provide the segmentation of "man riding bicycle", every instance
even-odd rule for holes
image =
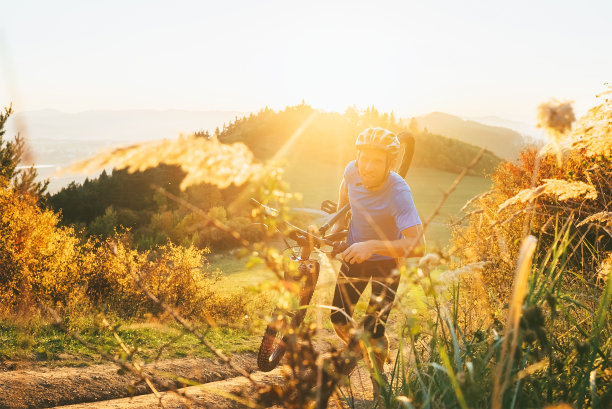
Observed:
[[[352,317],[355,305],[368,283],[372,281],[372,290],[363,327],[369,334],[374,357],[372,369],[381,373],[388,354],[388,339],[385,333],[386,322],[401,277],[398,273],[399,259],[403,257],[417,257],[423,254],[425,241],[422,232],[422,225],[411,195],[410,188],[401,176],[391,170],[398,153],[400,143],[396,135],[384,128],[368,128],[358,135],[355,145],[358,151],[357,159],[347,164],[339,191],[338,210],[349,202],[352,214],[347,239],[348,248],[342,252],[343,264],[336,284],[333,305],[345,312],[333,311],[331,315],[332,323],[337,334],[346,343],[350,341],[352,326],[347,316]],[[346,227],[346,222],[337,222],[330,232],[338,231]],[[379,390],[374,382],[375,394]]]

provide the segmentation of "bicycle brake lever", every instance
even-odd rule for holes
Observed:
[[[337,210],[337,203],[334,202],[330,200],[326,200],[322,202],[321,206],[321,210],[325,211],[326,213],[331,214],[335,213]]]

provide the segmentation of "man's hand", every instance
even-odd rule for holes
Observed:
[[[342,253],[342,258],[347,262],[352,264],[355,263],[361,263],[369,259],[373,255],[375,250],[377,246],[375,241],[371,240],[372,241],[361,242],[352,244],[351,246]]]

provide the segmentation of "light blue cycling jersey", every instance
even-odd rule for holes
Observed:
[[[403,238],[402,231],[410,227],[421,224],[421,220],[415,207],[409,186],[399,174],[391,172],[381,188],[374,191],[368,190],[363,184],[356,165],[356,161],[351,161],[347,166],[344,173],[344,180],[347,187],[352,216],[350,223],[347,241],[350,244],[371,240],[395,240]],[[369,260],[376,260],[391,259],[391,257],[374,254]]]

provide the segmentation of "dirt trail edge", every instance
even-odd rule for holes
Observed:
[[[104,364],[81,368],[43,368],[0,372],[0,408],[45,408],[87,402],[94,402],[131,396],[128,386],[136,377],[118,374],[118,366],[114,364]],[[165,360],[145,366],[147,370],[169,373],[201,383],[209,383],[239,376],[219,359],[189,358]],[[249,372],[256,371],[256,358],[254,354],[233,355],[232,361]],[[166,379],[156,385],[161,391],[182,387],[186,385],[172,379]],[[150,390],[145,384],[139,384],[134,387],[133,395],[149,394]]]
[[[242,376],[233,378],[180,389],[179,392],[189,397],[189,401],[172,392],[162,393],[162,399],[163,407],[170,409],[186,408],[211,409],[235,409],[248,407],[239,401],[222,397],[230,394],[245,397],[245,401],[256,394],[253,387],[247,379]],[[160,407],[158,398],[152,394],[100,402],[87,403],[60,407],[64,409],[144,409]],[[253,378],[260,382],[268,384],[278,384],[282,382],[281,369],[276,369],[268,373],[257,372],[253,374]]]
[[[236,377],[223,380],[180,389],[178,391],[188,397],[188,400],[172,392],[162,393],[161,402],[164,408],[171,409],[187,408],[196,409],[242,409],[250,407],[244,404],[250,399],[255,399],[256,395],[253,385],[244,377]],[[336,402],[336,404],[330,404],[329,408],[352,408],[363,409],[373,407],[371,382],[368,371],[361,362],[360,366],[352,373],[350,390],[346,387],[342,388],[345,396],[351,396],[351,402]],[[160,401],[153,393],[130,398],[126,398],[64,406],[60,409],[143,409],[160,407]],[[283,385],[282,369],[278,368],[268,373],[258,372],[253,373],[252,376],[257,382],[269,385]],[[258,402],[265,407],[279,409],[278,402]],[[386,363],[387,374],[391,370],[393,363]],[[227,398],[230,395],[244,398],[235,399]]]

